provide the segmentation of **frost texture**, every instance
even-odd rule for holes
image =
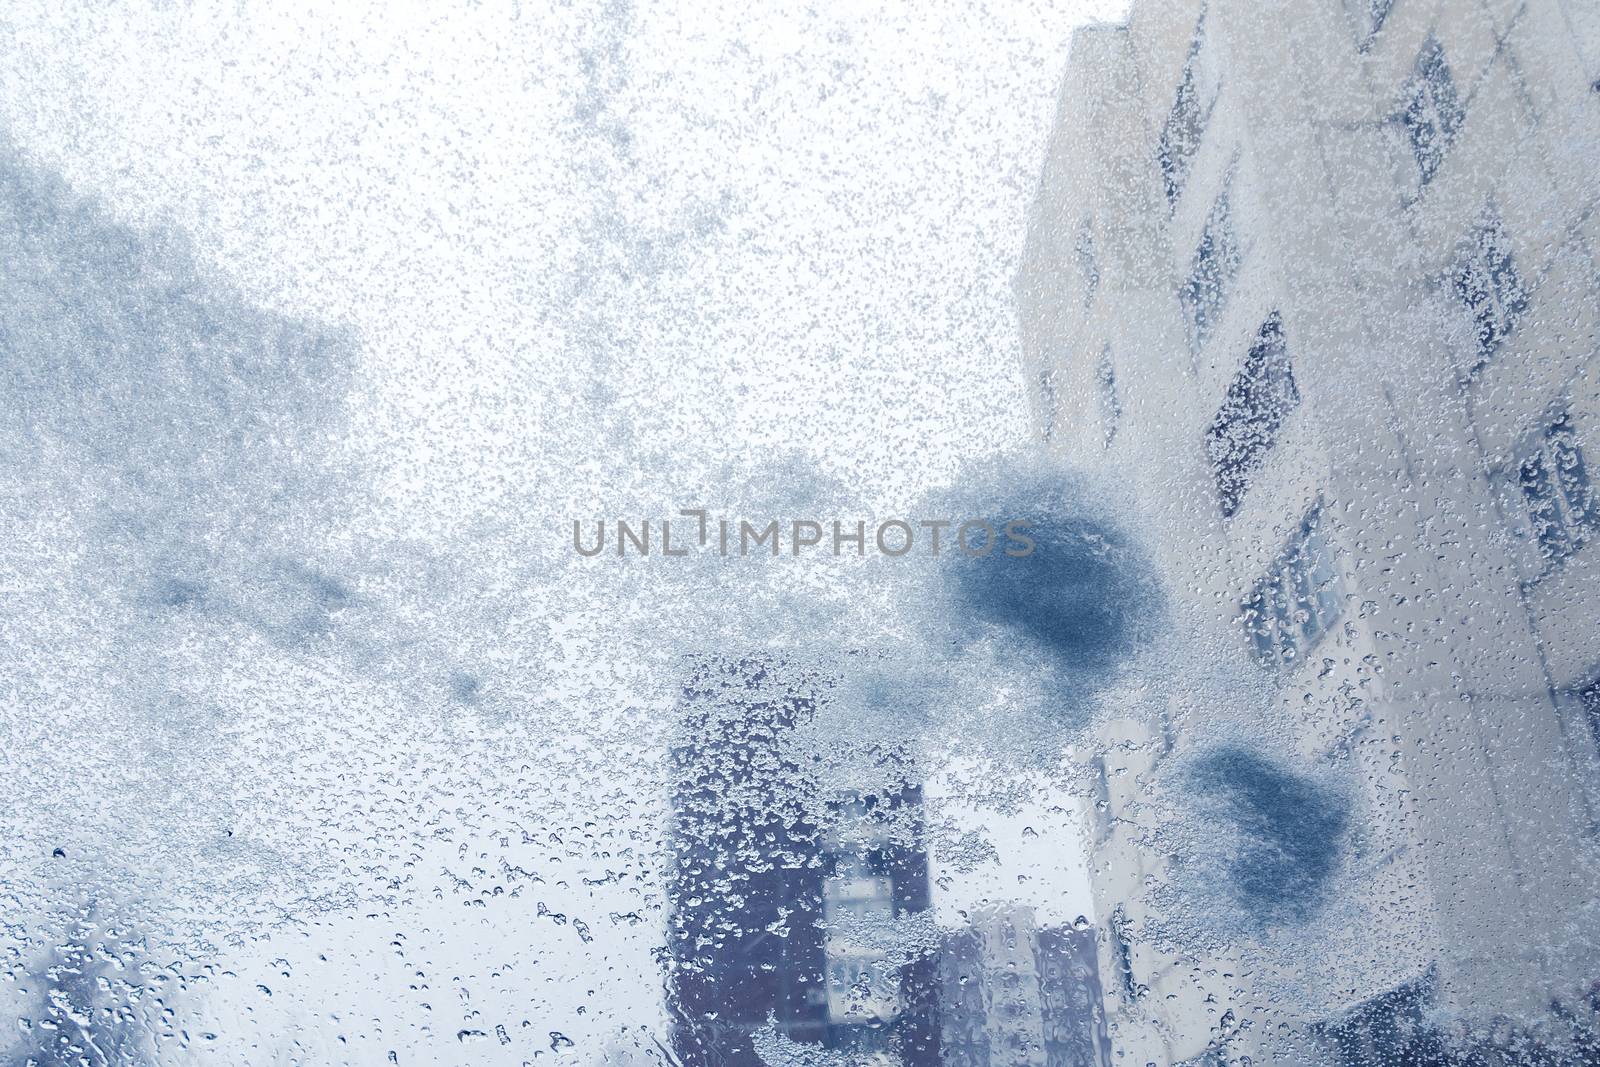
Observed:
[[[1269,19],[1237,0],[1029,5],[484,4],[426,11],[287,3],[259,13],[155,4],[74,10],[23,0],[0,21],[0,625],[0,1062],[22,1064],[551,1063],[705,1066],[1600,1063],[1599,671],[1589,634],[1596,596],[1595,113],[1600,20],[1577,1],[1292,4]],[[718,553],[720,522],[750,522],[779,540]],[[864,524],[860,549],[830,544],[833,523]],[[621,522],[653,539],[649,557],[621,549]],[[877,537],[897,521],[914,547],[899,557]],[[981,553],[961,542],[966,521],[988,523]]]

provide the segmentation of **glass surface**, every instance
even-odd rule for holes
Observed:
[[[574,1064],[631,1067],[1209,1067],[1600,1064],[1600,556],[1593,471],[1600,445],[1600,9],[1592,0],[1101,0],[634,4],[629,0],[221,5],[13,0],[0,27],[0,1065]]]

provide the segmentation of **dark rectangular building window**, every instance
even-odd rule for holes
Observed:
[[[1203,134],[1204,116],[1198,92],[1191,53],[1191,61],[1186,63],[1174,103],[1161,133],[1158,154],[1166,194],[1169,204],[1175,204],[1182,190]]]
[[[1189,277],[1178,292],[1184,310],[1191,345],[1197,349],[1204,345],[1224,308],[1230,286],[1238,270],[1240,256],[1237,238],[1232,223],[1229,193],[1225,190],[1218,197],[1209,214],[1192,262]]]
[[[1304,519],[1298,532],[1242,605],[1242,620],[1262,663],[1273,666],[1285,665],[1299,659],[1333,628],[1343,610],[1342,590],[1333,547],[1319,506]]]
[[[1226,398],[1206,434],[1206,450],[1211,464],[1224,517],[1232,517],[1239,509],[1252,476],[1262,467],[1266,453],[1275,445],[1283,421],[1300,401],[1278,312],[1274,312],[1262,325],[1242,367],[1228,387]]]
[[[1507,237],[1496,215],[1491,211],[1487,218],[1475,231],[1459,259],[1451,283],[1457,298],[1472,316],[1477,354],[1472,370],[1480,369],[1514,328],[1527,308],[1527,294],[1512,257]]]
[[[1538,542],[1545,569],[1549,569],[1575,552],[1586,540],[1597,519],[1584,457],[1569,416],[1564,414],[1548,426],[1523,457],[1518,470],[1518,483],[1533,535]]]
[[[1052,439],[1059,408],[1059,400],[1056,388],[1056,373],[1053,369],[1039,372],[1039,391],[1042,414],[1041,431],[1043,439],[1048,442]]]
[[[1393,0],[1368,0],[1368,32],[1369,38],[1376,35],[1381,29],[1393,6]]]
[[[1169,205],[1175,205],[1181,193],[1203,135],[1207,108],[1202,98],[1197,68],[1204,39],[1204,11],[1194,33],[1173,104],[1160,135],[1158,150],[1158,158]]]
[[[1596,745],[1600,747],[1600,678],[1597,678],[1578,691],[1578,699],[1585,716],[1592,737]]]
[[[1074,253],[1083,282],[1082,306],[1087,309],[1092,302],[1100,281],[1100,274],[1096,254],[1092,219],[1086,217],[1081,222],[1074,246]]]
[[[1118,392],[1110,346],[1106,344],[1103,348],[1096,370],[1096,380],[1099,388],[1104,425],[1104,443],[1108,448],[1115,437],[1120,421],[1122,410]]]
[[[1435,176],[1449,147],[1464,121],[1464,112],[1442,47],[1431,33],[1422,47],[1407,85],[1401,117],[1419,167],[1421,182],[1426,185]]]

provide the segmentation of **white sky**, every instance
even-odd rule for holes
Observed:
[[[6,125],[27,149],[133,221],[169,220],[193,235],[198,254],[264,304],[358,327],[372,372],[364,414],[421,459],[469,456],[466,473],[496,479],[535,457],[573,452],[592,425],[550,425],[596,373],[595,319],[625,343],[608,366],[618,399],[642,402],[625,416],[655,448],[736,451],[777,441],[800,443],[854,483],[870,490],[946,473],[952,457],[1009,446],[1024,429],[1010,288],[1070,29],[1088,15],[1115,16],[1120,4],[707,3],[644,6],[628,17],[597,21],[599,5],[280,3],[248,19],[219,5],[119,4],[72,12],[50,3],[8,5],[1,84]],[[459,461],[419,470],[425,500],[440,506],[436,478],[459,479]],[[607,298],[601,308],[573,293],[574,275],[587,276]],[[598,132],[572,120],[585,101],[602,109]],[[484,461],[482,432],[504,434],[505,452]],[[589,267],[624,263],[632,278]],[[610,131],[625,130],[630,145],[618,151]]]
[[[1122,2],[786,2],[715,0],[680,6],[494,2],[447,4],[275,3],[272,7],[130,3],[67,8],[50,0],[14,0],[0,19],[0,120],[25,151],[130,223],[173,225],[190,235],[198,259],[265,307],[354,327],[364,360],[346,445],[379,487],[365,506],[381,522],[430,535],[499,516],[529,524],[521,536],[537,544],[577,502],[713,498],[700,478],[721,459],[797,449],[870,502],[890,507],[949,476],[959,461],[1015,446],[1026,428],[1011,288],[1071,29],[1088,18],[1120,16]],[[1054,920],[1090,909],[1075,858],[1022,837],[1034,813],[993,830],[1007,862],[940,901],[944,910],[1045,886]],[[589,1055],[620,1024],[647,1021],[655,979],[645,938],[609,956],[599,1007],[577,1016],[566,993],[550,992],[549,1011]],[[403,968],[354,993],[391,956],[381,935],[321,987],[331,1004],[280,1009],[327,1037],[331,1013],[378,1018],[406,986]],[[465,964],[508,931],[450,926],[439,951]],[[364,924],[352,918],[327,935],[360,946]]]

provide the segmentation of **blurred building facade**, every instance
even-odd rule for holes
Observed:
[[[1090,26],[1075,35],[1017,283],[1023,355],[1036,432],[1051,454],[1133,485],[1181,626],[1206,634],[1275,685],[1308,765],[1346,767],[1362,831],[1338,905],[1346,921],[1271,1020],[1246,1018],[1253,982],[1220,951],[1190,959],[1150,944],[1148,886],[1167,876],[1140,799],[1147,782],[1191,743],[1181,718],[1164,727],[1127,719],[1103,730],[1091,871],[1106,940],[1101,956],[1111,1040],[1130,1063],[1274,1061],[1274,1040],[1347,1064],[1398,1048],[1399,1018],[1446,1012],[1470,1028],[1493,1016],[1555,1011],[1577,1034],[1593,1021],[1600,965],[1585,930],[1600,823],[1600,658],[1591,634],[1600,595],[1600,526],[1587,465],[1600,461],[1600,212],[1600,6],[1576,0],[1341,0],[1260,5],[1236,0],[1136,0],[1125,23]],[[1547,1040],[1569,1063],[1591,1054],[1558,1033]]]
[[[939,961],[939,986],[941,990],[941,1061],[944,1067],[1110,1067],[1110,1049],[1105,1030],[1093,927],[1037,927],[1032,909],[1024,906],[991,907],[974,912],[967,927],[946,935]]]
[[[1112,1052],[1106,1028],[1098,962],[1098,935],[1092,925],[1040,927],[1035,936],[1036,968],[1039,982],[1043,1037],[1047,1067],[1111,1067]]]
[[[818,1049],[838,1062],[934,1067],[1107,1067],[1109,1060],[1093,928],[1039,928],[1027,906],[992,907],[976,912],[959,931],[941,930],[933,922],[921,786],[897,750],[876,753],[883,789],[829,789],[807,772],[812,761],[793,739],[834,683],[830,675],[772,658],[705,657],[696,662],[681,691],[682,736],[671,754],[673,863],[668,875],[667,1006],[672,1028],[669,1054],[679,1065],[758,1065]]]
[[[840,1051],[863,1063],[932,1064],[938,1063],[937,999],[930,954],[898,959],[892,924],[926,913],[930,903],[927,857],[921,844],[921,784],[890,773],[891,787],[879,794],[853,792],[822,796],[789,741],[830,684],[828,677],[772,659],[707,657],[683,686],[683,741],[671,752],[674,862],[669,876],[668,1001],[674,1057],[685,1067],[763,1064],[762,1045],[787,1041]]]

